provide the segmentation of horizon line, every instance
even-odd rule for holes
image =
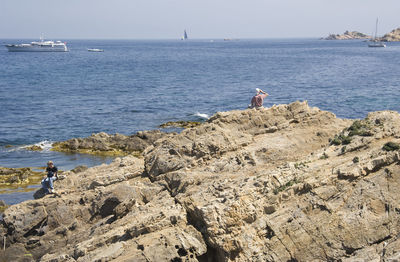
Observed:
[[[175,40],[183,42],[193,40],[232,40],[230,41],[239,40],[257,40],[280,39],[320,39],[325,37],[317,36],[297,36],[293,37],[239,37],[235,37],[213,38],[209,37],[201,38],[190,38],[183,40],[180,38],[134,38],[124,37],[118,38],[120,37],[107,38],[95,37],[91,38],[71,37],[58,37],[44,38],[45,40],[56,39],[79,40],[147,40],[161,41],[166,40]],[[18,39],[25,40],[39,39],[40,38],[22,37],[24,38],[10,37],[0,37],[1,40],[14,40]]]

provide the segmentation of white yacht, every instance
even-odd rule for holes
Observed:
[[[46,41],[42,38],[41,37],[39,42],[32,42],[29,44],[9,44],[5,45],[9,52],[68,52],[68,47],[67,49],[66,43],[59,41],[53,42],[55,41]]]

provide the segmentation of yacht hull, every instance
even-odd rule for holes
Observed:
[[[6,45],[6,49],[7,48],[9,52],[68,52],[68,48],[64,45],[45,46],[41,46],[21,45]]]
[[[368,44],[368,47],[376,48],[379,47],[386,47],[386,45],[382,43],[371,43],[373,44]]]

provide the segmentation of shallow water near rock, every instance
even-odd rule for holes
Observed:
[[[26,151],[19,147],[43,142],[68,140],[74,137],[86,137],[98,132],[132,134],[141,130],[155,129],[162,123],[179,120],[198,121],[205,115],[212,116],[215,112],[246,108],[256,88],[261,88],[271,95],[265,100],[265,106],[288,103],[298,100],[308,100],[309,104],[334,113],[339,117],[352,118],[364,118],[367,112],[381,110],[400,110],[399,88],[400,76],[400,43],[390,43],[386,49],[370,49],[363,41],[323,41],[315,39],[276,39],[270,40],[213,41],[207,40],[173,41],[95,40],[66,40],[71,51],[67,53],[11,53],[0,47],[0,103],[2,112],[0,116],[0,166],[11,167],[43,166],[51,158],[60,169],[69,170],[78,165],[94,166],[103,163],[109,163],[111,159],[78,154],[69,155],[50,151]],[[105,50],[101,53],[89,53],[86,48],[95,46]],[[22,42],[8,39],[0,41],[5,44]]]
[[[103,157],[84,154],[70,154],[55,152],[48,150],[38,151],[29,151],[19,147],[7,148],[0,148],[0,153],[7,157],[0,159],[0,166],[4,166],[17,168],[24,164],[24,167],[32,167],[32,170],[37,171],[43,171],[48,160],[52,160],[60,170],[66,171],[74,168],[79,165],[94,166],[99,165],[104,163],[108,164],[115,158],[111,157]],[[10,186],[8,190],[0,190],[0,200],[2,200],[8,205],[15,204],[28,199],[33,199],[34,191],[40,188],[40,183],[36,184],[31,184],[27,186],[22,186],[14,185]],[[7,155],[13,155],[8,160]],[[43,165],[41,166],[33,166],[35,165]]]

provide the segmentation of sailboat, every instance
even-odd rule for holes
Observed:
[[[186,30],[184,30],[184,33],[181,39],[182,40],[187,40],[188,38],[188,36]]]
[[[376,19],[376,24],[375,35],[373,39],[371,40],[370,41],[368,45],[370,47],[386,47],[386,45],[377,39],[377,35],[378,23],[378,19]]]

